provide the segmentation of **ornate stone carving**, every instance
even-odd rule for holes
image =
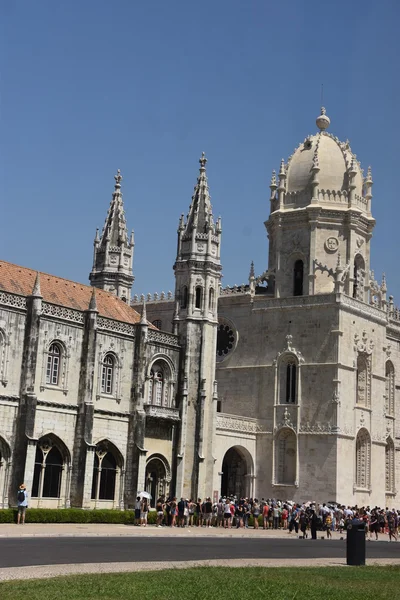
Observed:
[[[286,335],[286,347],[282,352],[278,352],[276,359],[273,362],[274,365],[276,365],[279,359],[286,355],[291,354],[296,356],[298,360],[299,363],[303,363],[304,359],[301,352],[296,349],[293,345],[293,337],[291,334],[287,334],[289,335]]]
[[[366,330],[363,330],[362,337],[357,333],[354,336],[354,350],[359,353],[371,354],[374,347],[374,343],[371,337],[369,341],[367,335]]]
[[[83,324],[84,320],[84,314],[83,312],[45,302],[42,302],[42,314],[52,317],[58,318],[64,320],[71,321],[75,323]]]
[[[179,347],[178,339],[176,335],[149,329],[148,334],[148,342],[155,344],[168,345],[176,347]]]
[[[0,292],[0,304],[8,306],[15,308],[26,309],[26,299],[25,297],[5,292]]]
[[[237,432],[254,434],[259,433],[263,430],[258,424],[256,419],[252,419],[239,416],[232,415],[221,413],[217,414],[217,429],[225,431],[233,431]]]
[[[150,417],[164,419],[175,421],[180,421],[179,409],[170,407],[160,406],[149,404],[145,404],[144,409],[147,417]]]
[[[309,421],[301,423],[299,429],[299,433],[305,433],[318,434],[323,433],[330,434],[338,432],[333,425],[329,422],[324,423],[318,422],[312,425]]]
[[[275,432],[283,428],[289,428],[294,429],[294,426],[291,420],[290,414],[287,407],[285,407],[282,420],[279,423],[278,422],[274,428]]]
[[[339,241],[337,237],[331,236],[329,237],[328,237],[325,243],[325,248],[328,253],[336,253],[339,247]]]
[[[134,337],[135,335],[135,325],[131,324],[109,319],[101,317],[98,317],[97,321],[98,329],[112,332],[125,334]]]

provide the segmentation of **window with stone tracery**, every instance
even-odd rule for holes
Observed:
[[[103,360],[102,367],[101,388],[101,392],[105,394],[112,394],[114,385],[115,373],[114,375],[115,367],[115,358],[110,354],[106,354]]]
[[[275,484],[295,485],[296,477],[296,438],[295,434],[291,429],[285,428],[278,435],[275,442]]]
[[[385,450],[385,486],[386,492],[395,493],[395,450],[393,440],[389,437],[387,440]]]
[[[371,392],[371,356],[363,354],[359,354],[357,358],[356,387],[356,403],[360,405],[368,407],[370,406]]]
[[[47,359],[46,378],[46,384],[53,385],[59,385],[60,367],[62,352],[60,345],[56,343],[52,343],[49,348],[48,353]]]
[[[387,360],[385,370],[385,407],[386,413],[390,415],[394,415],[395,403],[395,373],[393,363]]]
[[[172,400],[171,398],[172,394],[172,387],[170,370],[164,361],[157,361],[152,367],[148,381],[147,403],[159,406],[171,406]]]
[[[36,450],[31,496],[38,498],[60,498],[63,476],[67,461],[67,453],[65,449],[61,447],[51,439],[43,438],[38,443]]]
[[[279,400],[281,404],[289,403],[291,404],[297,402],[298,388],[298,369],[297,358],[290,356],[281,361],[279,365]]]
[[[356,444],[356,470],[355,483],[357,488],[366,489],[370,488],[371,448],[371,442],[369,433],[366,429],[362,429],[357,433]]]
[[[365,264],[364,260],[361,255],[357,254],[354,261],[353,284],[353,290],[352,292],[353,298],[356,298],[360,300],[364,300],[364,286]]]

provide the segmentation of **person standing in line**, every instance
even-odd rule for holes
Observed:
[[[21,484],[18,491],[17,495],[18,509],[17,524],[24,524],[25,520],[26,510],[28,506],[28,496],[25,484]]]
[[[142,498],[141,504],[140,507],[140,520],[141,526],[142,526],[146,527],[147,525],[148,509],[149,510],[147,498]]]
[[[269,514],[270,509],[268,503],[265,503],[263,507],[263,529],[265,530],[268,528]]]
[[[311,521],[310,519],[311,538],[313,539],[317,539],[317,531],[319,523],[319,518],[315,510],[312,510]]]
[[[332,516],[330,512],[329,512],[325,514],[325,526],[327,535],[327,539],[331,538],[332,537],[332,533],[331,529],[332,525]]]
[[[138,496],[136,497],[135,508],[135,525],[140,525],[140,520],[141,504],[141,500],[140,496]]]
[[[164,498],[162,495],[157,501],[156,505],[157,519],[157,527],[162,527],[162,524],[164,516]]]

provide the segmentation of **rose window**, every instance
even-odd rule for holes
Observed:
[[[235,331],[232,325],[224,320],[220,320],[219,325],[217,331],[217,361],[222,361],[226,357],[233,351],[236,346],[237,336]]]

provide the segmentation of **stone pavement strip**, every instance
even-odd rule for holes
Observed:
[[[242,567],[246,566],[255,567],[323,567],[346,566],[345,559],[312,559],[290,559],[290,561],[277,559],[227,559],[172,562],[162,562],[100,563],[72,564],[6,568],[0,569],[0,581],[6,581],[26,579],[38,579],[69,575],[101,573],[112,573],[154,571],[166,569],[180,569],[200,567]],[[369,566],[382,565],[400,565],[400,559],[372,559],[367,562]]]

